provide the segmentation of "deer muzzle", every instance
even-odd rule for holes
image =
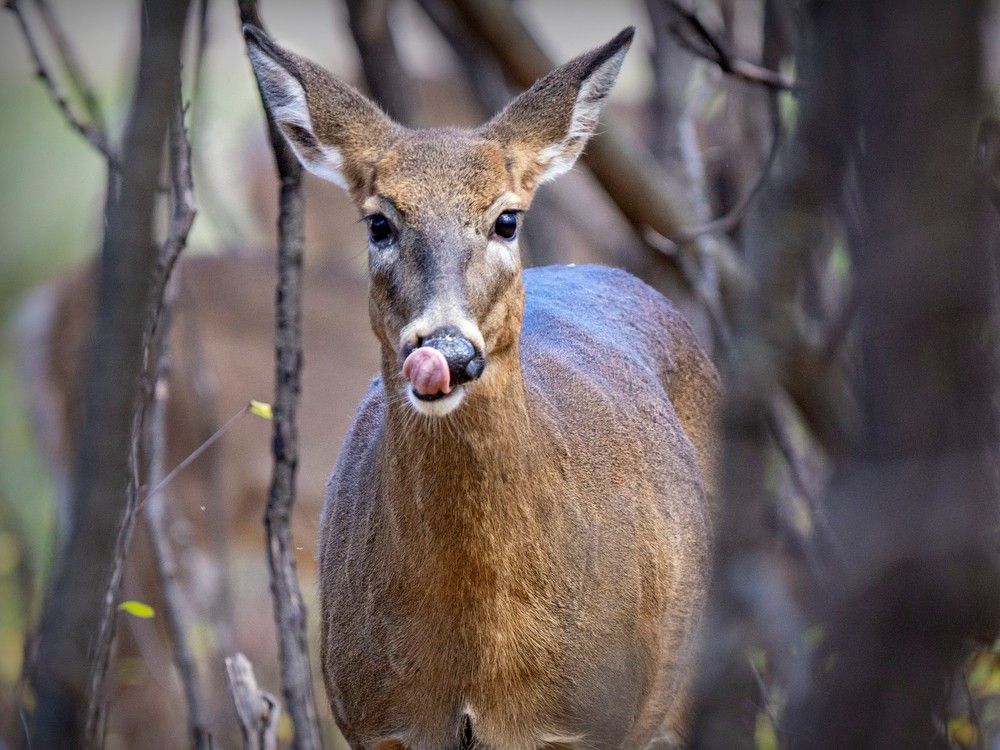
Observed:
[[[415,395],[422,400],[432,400],[443,397],[456,387],[479,378],[485,367],[485,358],[468,339],[451,325],[436,329],[418,342],[418,347],[408,354],[403,365],[403,375],[411,383]]]

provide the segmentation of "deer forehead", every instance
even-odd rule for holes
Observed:
[[[475,224],[496,205],[499,196],[510,195],[515,200],[522,197],[516,189],[514,170],[511,158],[498,143],[480,138],[470,132],[443,129],[412,132],[392,145],[376,162],[370,192],[388,199],[406,220],[417,223],[449,217]]]

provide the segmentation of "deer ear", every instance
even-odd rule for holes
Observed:
[[[374,104],[356,90],[313,63],[280,47],[257,27],[247,24],[243,29],[252,66],[258,82],[262,98],[270,116],[304,167],[318,176],[331,181],[353,193],[360,191],[369,181],[378,158],[390,145],[401,129]]]
[[[582,55],[544,76],[481,129],[483,136],[499,142],[510,152],[521,171],[522,186],[529,190],[568,171],[581,153],[586,142],[596,129],[600,112],[615,81],[634,35],[634,27],[629,26],[606,44]]]

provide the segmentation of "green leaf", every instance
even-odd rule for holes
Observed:
[[[118,610],[125,612],[141,619],[149,619],[155,617],[155,612],[152,606],[142,602],[134,600],[127,600],[122,602],[118,606]]]

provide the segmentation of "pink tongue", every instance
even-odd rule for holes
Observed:
[[[418,395],[427,396],[450,392],[450,375],[447,361],[440,351],[431,347],[420,347],[409,354],[404,362],[402,371],[405,378],[411,383],[414,390]]]

